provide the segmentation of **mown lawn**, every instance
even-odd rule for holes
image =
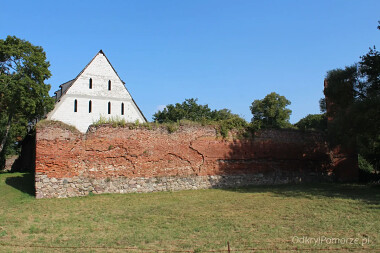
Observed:
[[[341,184],[288,185],[276,186],[261,186],[228,190],[215,189],[139,194],[108,194],[66,199],[48,199],[36,200],[33,195],[33,176],[29,174],[0,174],[0,252],[126,252],[139,252],[143,249],[152,249],[143,252],[154,252],[160,250],[167,252],[173,250],[199,252],[214,250],[226,250],[229,241],[232,252],[251,252],[255,249],[259,252],[269,252],[306,251],[328,249],[357,252],[364,251],[380,251],[380,186]],[[325,241],[321,244],[295,242],[296,237],[301,238],[357,238],[358,244],[342,243],[330,244]]]

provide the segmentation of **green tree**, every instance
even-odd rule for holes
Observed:
[[[361,57],[361,61],[359,63],[359,69],[358,94],[355,104],[350,109],[348,113],[354,119],[356,139],[360,154],[373,164],[374,168],[378,171],[380,171],[380,52],[373,46],[367,54]]]
[[[325,114],[309,114],[294,125],[299,129],[304,130],[315,130],[326,131],[327,129],[327,119]]]
[[[329,109],[330,116],[334,116],[333,114],[346,109],[353,103],[355,98],[357,95],[357,89],[356,91],[358,76],[358,68],[356,64],[355,65],[349,66],[344,69],[336,69],[328,71],[326,78],[328,85],[324,90],[325,95],[329,99],[333,98],[333,103],[329,103],[330,108]]]
[[[333,144],[339,144],[347,147],[356,148],[359,154],[371,163],[376,170],[380,170],[380,85],[380,53],[373,46],[367,54],[361,57],[361,61],[357,64],[341,69],[336,69],[328,72],[326,79],[328,84],[324,91],[326,98],[327,112],[327,116],[331,119],[328,125],[330,138]]]
[[[238,115],[231,113],[231,111],[227,109],[217,110],[211,110],[206,103],[206,105],[200,105],[197,103],[197,99],[192,98],[190,99],[185,99],[183,103],[169,104],[161,111],[159,111],[153,115],[153,120],[161,123],[176,122],[180,120],[188,120],[197,122],[208,121],[218,121],[233,118],[239,117]]]
[[[380,95],[380,52],[376,50],[376,47],[372,47],[367,54],[361,57],[361,61],[359,63],[359,69],[360,79],[358,83],[358,90],[360,99],[367,99],[378,98]]]
[[[266,128],[281,128],[290,127],[291,125],[289,122],[290,115],[292,111],[286,107],[292,103],[284,97],[274,92],[273,92],[269,94],[262,100],[254,100],[250,108],[253,115],[252,124],[255,129]]]
[[[30,42],[20,39],[14,36],[9,36],[4,40],[0,40],[0,132],[1,136],[0,145],[0,153],[4,153],[4,148],[8,145],[12,145],[23,138],[27,132],[27,127],[32,121],[42,117],[54,107],[54,100],[49,95],[50,85],[44,83],[51,75],[49,68],[50,64],[46,59],[46,54],[41,47],[32,45]]]

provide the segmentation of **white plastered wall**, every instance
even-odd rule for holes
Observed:
[[[80,132],[86,132],[89,125],[98,120],[102,116],[107,118],[111,117],[120,119],[124,118],[128,122],[134,122],[137,120],[142,123],[146,121],[138,109],[124,85],[106,58],[102,53],[98,53],[91,63],[87,67],[78,77],[67,91],[56,104],[54,110],[48,114],[48,119],[61,121],[67,124],[75,126]],[[77,100],[77,112],[74,112],[74,101]],[[111,102],[111,113],[108,115],[108,103]],[[124,115],[121,114],[121,103],[124,103]],[[92,100],[92,109],[90,114],[89,110],[89,101]],[[89,83],[90,77],[92,80],[92,89],[89,88]],[[108,89],[108,82],[111,81],[111,90]]]

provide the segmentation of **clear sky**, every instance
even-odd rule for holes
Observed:
[[[380,31],[376,29],[380,15],[380,0],[358,0],[271,1],[237,0],[194,0],[78,1],[15,1],[1,1],[0,28],[0,38],[5,39],[7,35],[13,35],[43,47],[51,64],[52,77],[48,81],[52,86],[51,95],[64,82],[75,78],[100,49],[104,51],[149,121],[157,109],[167,104],[181,102],[186,98],[198,98],[200,104],[207,104],[213,109],[227,108],[249,120],[251,116],[249,108],[253,100],[263,98],[273,90],[293,102],[289,108],[293,111],[290,122],[294,123],[308,114],[319,113],[319,100],[322,96],[323,80],[328,70],[352,64],[360,60],[360,56],[368,52],[369,46],[380,45]]]

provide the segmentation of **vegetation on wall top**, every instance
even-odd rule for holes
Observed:
[[[67,124],[60,121],[50,120],[40,120],[36,125],[37,128],[54,127],[54,128],[58,127],[62,129],[68,130],[74,133],[80,133],[80,131],[73,126]]]

